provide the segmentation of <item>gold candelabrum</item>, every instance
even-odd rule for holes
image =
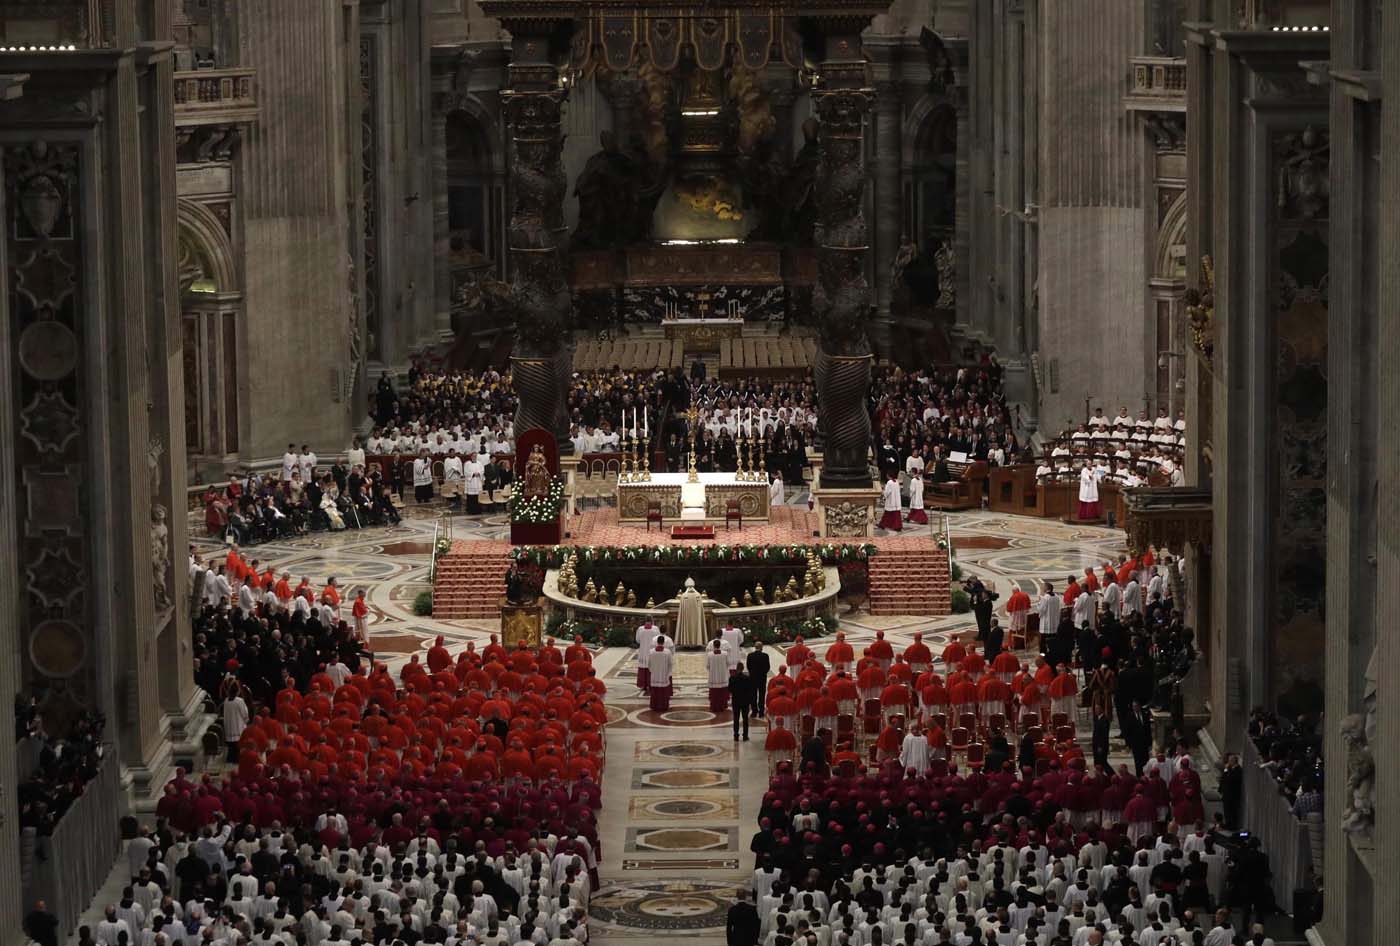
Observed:
[[[631,441],[628,435],[625,425],[622,434],[622,457],[620,463],[619,482],[632,482],[634,475],[629,469],[629,453]]]
[[[643,469],[637,476],[640,482],[651,482],[649,438],[644,435],[641,440],[642,446]]]
[[[697,463],[697,441],[699,412],[695,402],[694,392],[692,392],[691,405],[687,413],[689,423],[691,444],[689,458],[688,482],[693,483],[699,482]]]
[[[755,481],[767,482],[766,465],[766,433],[761,433],[759,440],[759,469],[754,478]]]

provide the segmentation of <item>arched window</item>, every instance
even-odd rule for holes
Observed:
[[[177,206],[177,253],[182,312],[186,450],[192,476],[199,477],[206,467],[218,474],[227,458],[239,455],[240,353],[239,335],[243,300],[227,235],[216,216],[199,202],[181,199]]]
[[[952,286],[940,286],[938,255],[941,249],[950,254],[956,226],[956,188],[957,122],[955,110],[951,105],[941,105],[932,109],[920,124],[915,144],[911,181],[910,234],[918,247],[918,256],[907,272],[907,280],[916,303],[937,306],[941,298],[952,300]],[[944,265],[945,278],[951,278],[951,267]]]
[[[484,262],[499,265],[501,258],[499,243],[500,197],[497,174],[493,165],[488,137],[475,116],[463,111],[454,111],[448,115],[446,124],[448,213],[453,268],[481,268]]]

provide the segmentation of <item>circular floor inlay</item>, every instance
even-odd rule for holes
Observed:
[[[671,852],[711,850],[725,846],[728,839],[717,831],[702,829],[662,829],[638,833],[636,841],[638,847]]]
[[[662,718],[668,721],[679,722],[694,722],[712,719],[715,714],[704,710],[675,710],[662,713]]]
[[[595,895],[590,904],[590,922],[595,920],[607,926],[636,929],[692,931],[724,928],[728,908],[733,903],[736,887],[732,884],[694,883],[672,881],[607,888]]]
[[[723,773],[712,770],[698,769],[700,770],[667,770],[648,774],[643,778],[644,783],[667,788],[686,788],[709,787],[721,784],[726,777]]]
[[[712,757],[723,753],[723,747],[699,743],[677,743],[657,748],[657,754],[672,758],[689,759]]]
[[[721,806],[713,802],[694,800],[671,800],[656,803],[648,807],[653,812],[664,815],[687,816],[717,812]]]

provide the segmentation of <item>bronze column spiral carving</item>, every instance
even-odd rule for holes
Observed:
[[[820,123],[819,140],[821,161],[816,182],[818,214],[815,230],[819,276],[813,292],[813,308],[820,334],[816,379],[824,444],[823,487],[869,487],[871,483],[867,455],[872,435],[867,401],[871,376],[872,353],[865,328],[871,311],[871,291],[864,274],[864,262],[869,243],[864,213],[863,122],[873,94],[865,88],[834,88],[813,93]],[[853,63],[843,71],[864,70]]]
[[[561,229],[559,216],[565,196],[566,183],[561,161],[562,139],[559,119],[566,92],[558,87],[505,93],[506,111],[511,133],[510,173],[514,197],[509,233],[512,284],[511,299],[517,335],[512,355],[512,381],[519,400],[514,425],[516,436],[530,429],[546,429],[555,433],[561,455],[573,451],[567,435],[567,386],[570,373],[569,333],[572,327],[572,310],[559,235]]]

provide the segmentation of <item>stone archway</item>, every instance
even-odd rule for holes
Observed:
[[[1158,226],[1153,258],[1153,268],[1149,280],[1151,304],[1148,317],[1155,320],[1156,351],[1173,353],[1157,356],[1155,386],[1157,407],[1166,407],[1173,415],[1184,403],[1185,368],[1184,355],[1186,350],[1185,315],[1182,299],[1185,290],[1187,203],[1186,193],[1183,189],[1167,208]]]
[[[239,418],[241,365],[240,360],[240,339],[243,305],[242,289],[229,236],[219,218],[209,208],[193,200],[180,199],[177,204],[177,247],[182,315],[186,453],[192,483],[223,472],[224,460],[239,453]]]
[[[955,107],[949,102],[926,97],[911,114],[906,135],[905,173],[908,189],[906,218],[909,222],[910,234],[917,248],[917,256],[906,272],[906,280],[916,304],[951,311],[956,305],[956,259],[955,254],[957,223],[956,201],[957,187],[958,119]]]

